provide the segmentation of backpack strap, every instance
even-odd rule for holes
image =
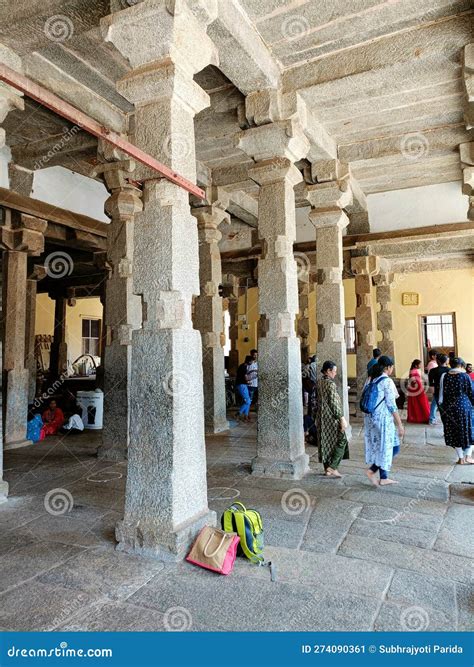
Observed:
[[[387,376],[382,375],[374,381],[375,386],[376,385],[382,380],[385,378],[388,379]],[[374,412],[385,400],[385,396],[384,396],[375,407],[373,411]],[[372,383],[372,380],[371,381]]]
[[[245,538],[246,534],[245,517],[241,511],[234,513],[235,521],[237,532],[241,537],[240,541],[240,545],[246,557],[252,562],[257,564],[261,564],[264,560],[263,556],[259,556],[251,552],[248,547],[247,542]]]

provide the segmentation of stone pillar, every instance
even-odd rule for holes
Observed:
[[[124,520],[117,525],[118,549],[170,560],[182,559],[201,527],[216,522],[215,513],[209,511],[207,502],[201,337],[192,325],[191,309],[192,297],[199,293],[199,263],[197,225],[190,212],[188,191],[158,176],[156,172],[139,165],[134,178],[144,180],[143,211],[136,215],[134,237],[133,292],[141,297],[141,329],[132,331],[132,370],[130,386],[130,435]],[[130,62],[132,69],[118,84],[119,92],[136,105],[133,143],[189,180],[196,182],[194,115],[210,104],[209,96],[193,81],[193,75],[212,62],[217,63],[214,46],[206,34],[206,11],[196,18],[184,1],[141,3],[107,17],[102,22],[104,34]],[[196,2],[192,6],[198,11],[202,3]]]
[[[254,475],[300,479],[308,470],[308,459],[304,445],[300,345],[295,328],[295,320],[298,310],[298,287],[297,268],[293,253],[293,245],[296,235],[294,186],[303,179],[294,162],[305,154],[310,147],[299,126],[293,120],[265,125],[246,131],[241,138],[240,147],[257,161],[256,165],[249,168],[249,176],[260,185],[258,231],[263,248],[258,264],[259,306],[260,315],[258,345],[259,358],[258,363],[259,402],[258,417],[257,456],[252,463]]]
[[[393,324],[391,298],[391,288],[394,278],[394,273],[380,273],[372,278],[376,286],[376,300],[381,309],[377,312],[377,329],[382,333],[382,340],[377,344],[383,354],[395,359],[394,351],[393,330]]]
[[[355,318],[356,336],[356,368],[358,397],[362,392],[363,386],[367,378],[367,364],[373,356],[372,352],[375,346],[375,315],[372,302],[372,278],[379,270],[379,257],[372,255],[351,257],[351,269],[355,276],[356,308]]]
[[[342,401],[344,416],[349,421],[347,362],[345,335],[344,293],[342,280],[343,262],[342,235],[349,223],[349,219],[343,209],[351,200],[351,191],[345,184],[337,181],[330,181],[306,186],[306,196],[312,207],[309,216],[316,229],[316,313],[318,332],[317,355],[319,369],[326,359],[334,361],[338,368],[336,382]]]
[[[459,145],[461,165],[463,175],[462,192],[468,196],[468,205],[467,218],[470,220],[474,220],[474,142],[470,142]]]
[[[55,304],[54,317],[54,324],[53,341],[51,345],[50,362],[50,380],[54,380],[60,377],[62,373],[66,371],[67,367],[67,353],[66,330],[66,312],[67,300],[64,294],[57,292],[49,293],[50,298],[54,300]]]
[[[127,177],[131,177],[136,164],[130,160],[102,164],[93,171],[102,174],[110,195],[105,204],[105,211],[111,220],[107,240],[106,267],[108,271],[105,284],[104,325],[104,345],[102,363],[104,370],[104,423],[102,433],[102,444],[98,450],[98,458],[113,461],[126,460],[129,443],[130,408],[130,386],[132,351],[132,331],[139,328],[141,323],[141,307],[140,298],[133,294],[132,278],[133,274],[134,220],[136,214],[142,210],[139,190],[127,181]]]
[[[299,311],[297,321],[297,333],[300,341],[301,357],[302,362],[306,362],[309,354],[309,336],[310,332],[309,325],[309,305],[310,283],[310,276],[308,270],[299,273]]]
[[[29,372],[28,389],[28,402],[33,403],[36,393],[36,377],[37,365],[35,353],[35,327],[36,309],[37,287],[38,281],[45,277],[46,272],[43,266],[35,266],[33,272],[29,275],[26,286],[26,312],[25,335],[25,365]]]
[[[4,330],[3,307],[3,253],[0,253],[0,325],[1,329],[0,334],[0,504],[7,500],[9,486],[7,482],[3,480],[3,451],[4,447],[3,436],[4,431],[3,430],[4,399],[3,392],[3,350]]]
[[[9,184],[9,188],[15,192],[24,196],[30,197],[33,189],[34,171],[25,168],[10,162],[8,166]]]
[[[47,226],[46,221],[24,214],[6,210],[5,226],[0,227],[0,248],[4,249],[3,257],[4,275],[4,296],[5,300],[4,319],[4,371],[6,375],[6,386],[7,390],[5,416],[5,449],[11,449],[31,444],[26,438],[26,426],[27,418],[29,373],[25,363],[26,318],[27,266],[28,255],[40,255],[44,248],[44,239],[43,234]]]
[[[5,233],[2,229],[0,233],[0,328],[0,399],[0,503],[5,502],[8,494],[8,483],[3,480],[3,452],[6,434],[4,420],[7,401],[4,391],[8,384],[10,373],[7,372],[3,363],[5,348],[4,344],[6,331],[4,313],[2,308],[5,301],[5,310],[7,306],[4,278],[6,273],[5,265],[8,254],[1,252],[5,247],[1,241]],[[0,124],[4,121],[9,111],[15,108],[24,109],[24,104],[21,93],[3,83],[0,87]],[[15,70],[21,71],[21,58],[9,48],[2,46],[0,57],[0,61]],[[0,149],[5,145],[5,131],[0,126]],[[9,221],[10,212],[5,211],[4,214]],[[26,428],[24,433],[20,435],[20,440],[26,436]]]
[[[233,281],[231,286],[227,293],[228,308],[230,320],[229,333],[230,346],[229,359],[229,374],[235,376],[239,365],[238,338],[239,330],[238,309],[238,305],[240,293],[239,280],[236,276],[232,276]]]
[[[206,433],[213,434],[228,430],[229,426],[226,416],[226,399],[223,344],[224,340],[222,298],[219,293],[219,287],[222,281],[221,259],[218,243],[222,236],[218,228],[222,221],[229,221],[229,215],[225,210],[225,203],[218,201],[210,205],[192,209],[192,214],[196,217],[198,226],[199,254],[200,295],[195,298],[194,327],[200,331],[202,340],[204,394],[204,420]],[[189,382],[194,382],[190,377]]]

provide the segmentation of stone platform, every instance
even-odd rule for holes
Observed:
[[[230,433],[207,438],[209,505],[220,514],[235,498],[262,511],[266,532],[266,557],[277,566],[277,582],[271,582],[268,570],[239,559],[232,574],[226,578],[184,563],[167,564],[114,551],[114,528],[123,511],[126,465],[98,461],[95,455],[101,434],[91,432],[48,441],[6,453],[6,475],[12,495],[0,508],[0,630],[174,631],[185,630],[334,631],[472,630],[473,609],[471,584],[473,564],[474,466],[453,466],[453,450],[445,448],[440,427],[408,426],[403,448],[395,463],[392,476],[400,485],[382,488],[373,488],[365,477],[361,425],[354,422],[350,460],[342,463],[343,480],[323,478],[315,449],[308,448],[312,472],[301,482],[254,478],[250,474],[250,462],[256,451],[255,425],[234,425]]]

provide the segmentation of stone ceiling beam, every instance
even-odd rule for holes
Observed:
[[[220,68],[241,92],[246,95],[252,91],[268,88],[275,88],[279,86],[280,80],[280,70],[257,30],[236,0],[227,0],[218,3],[219,10],[217,18],[208,28],[208,34],[218,48],[220,59]]]
[[[100,95],[84,82],[85,78],[80,79],[69,73],[60,60],[56,63],[39,53],[33,53],[23,59],[26,75],[37,83],[59,94],[61,98],[73,105],[107,127],[119,133],[127,133],[128,117],[126,113],[106,99],[104,95]],[[134,107],[122,98],[122,105],[126,107],[130,113]],[[103,87],[107,86],[106,80],[101,81]]]
[[[422,25],[418,24],[406,30],[401,31],[339,51],[285,70],[282,76],[283,92],[289,92],[373,70],[378,70],[402,62],[409,64],[416,56],[424,58],[442,51],[445,58],[456,57],[462,47],[472,39],[472,13],[467,13]]]

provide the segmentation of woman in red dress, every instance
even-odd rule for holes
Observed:
[[[51,435],[56,435],[61,427],[63,426],[65,420],[64,415],[62,411],[57,405],[56,401],[54,399],[49,402],[48,409],[44,411],[42,416],[44,424],[42,431],[44,431],[44,436]]]
[[[421,375],[421,360],[415,359],[411,365],[407,392],[408,396],[407,421],[410,423],[428,423],[430,410],[429,402],[425,392]]]

